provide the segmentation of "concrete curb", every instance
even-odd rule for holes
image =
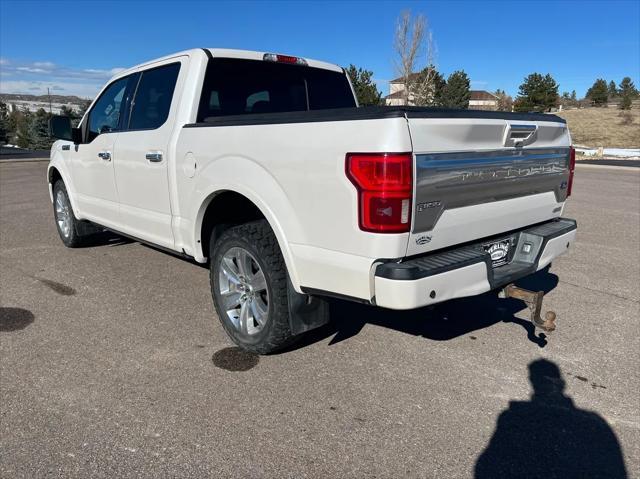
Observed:
[[[582,162],[576,162],[576,168],[597,169],[607,169],[625,171],[631,171],[640,172],[640,168],[636,167],[631,167],[612,165],[605,165],[585,164]]]

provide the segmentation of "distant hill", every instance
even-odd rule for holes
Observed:
[[[574,144],[596,148],[600,147],[613,148],[640,148],[640,109],[636,108],[627,111],[623,111],[613,108],[600,107],[602,108],[590,107],[580,109],[564,110],[555,114],[566,120]]]
[[[77,96],[54,95],[56,94],[48,95],[15,94],[10,94],[0,93],[0,101],[7,103],[14,101],[18,101],[22,102],[26,101],[31,102],[37,102],[48,103],[50,100],[52,103],[82,105],[86,103],[90,99],[84,99]]]

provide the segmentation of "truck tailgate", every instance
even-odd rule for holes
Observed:
[[[556,121],[509,119],[491,118],[422,118],[418,112],[407,116],[415,158],[414,181],[414,202],[412,226],[407,252],[409,256],[498,234],[544,221],[560,216],[566,196],[569,177],[570,139],[566,124]]]

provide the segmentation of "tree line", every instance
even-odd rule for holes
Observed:
[[[36,112],[29,111],[26,107],[19,109],[14,107],[10,110],[6,103],[0,101],[0,144],[12,144],[24,149],[49,149],[54,140],[49,134],[49,120],[53,114],[40,107]],[[88,102],[77,110],[63,105],[59,115],[70,117],[75,126],[79,122],[88,106]]]
[[[468,75],[462,70],[452,73],[446,81],[435,67],[435,50],[433,38],[426,16],[420,14],[414,17],[410,11],[403,11],[397,21],[394,43],[396,72],[402,83],[402,99],[404,104],[424,106],[468,109],[470,94],[470,83]],[[638,98],[638,92],[630,77],[624,77],[617,87],[615,82],[598,79],[588,91],[584,100],[578,100],[576,91],[559,93],[559,85],[549,73],[543,74],[535,72],[527,76],[519,87],[518,94],[515,100],[503,90],[498,89],[494,93],[497,99],[497,109],[505,111],[550,111],[561,106],[603,106],[613,99],[619,100],[619,109],[630,110],[633,99]],[[360,105],[384,105],[384,99],[373,80],[374,72],[351,65],[346,70],[352,81]],[[418,67],[420,63],[427,65],[422,68]]]
[[[559,85],[550,74],[533,73],[525,77],[519,88],[517,97],[514,99],[503,90],[498,89],[493,93],[497,99],[497,109],[501,111],[526,111],[548,112],[562,105],[566,107],[606,106],[608,102],[616,101],[621,110],[630,110],[633,100],[640,97],[639,93],[630,77],[624,77],[617,87],[614,81],[608,83],[602,79],[596,80],[583,99],[578,99],[576,91],[559,93]],[[404,88],[406,92],[405,101],[413,105],[422,106],[464,109],[468,108],[470,96],[470,81],[468,76],[462,69],[453,73],[445,80],[442,74],[437,71],[433,65],[429,65],[406,81]],[[372,71],[357,67],[352,64],[346,70],[352,82],[360,106],[385,105],[385,99],[373,80],[374,75]],[[425,77],[430,77],[429,88],[415,86],[423,84]]]

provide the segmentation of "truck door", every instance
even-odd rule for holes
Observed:
[[[72,148],[69,154],[79,210],[82,216],[103,225],[118,228],[120,221],[118,199],[114,174],[115,146],[123,119],[124,107],[130,76],[116,80],[105,88],[86,116],[86,124],[83,129],[85,136],[83,143]]]
[[[168,165],[174,163],[170,157],[170,144],[173,134],[181,89],[179,79],[183,80],[187,67],[181,68],[186,61],[186,56],[161,62],[148,69],[141,72],[131,105],[131,111],[127,128],[120,134],[116,148],[115,177],[120,203],[120,213],[125,233],[171,249],[175,245],[172,230],[172,216],[168,175]]]

